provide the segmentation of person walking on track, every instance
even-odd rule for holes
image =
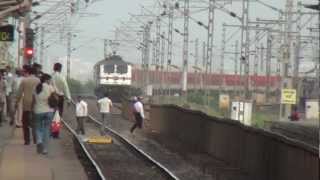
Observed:
[[[49,98],[54,91],[54,87],[50,85],[50,82],[51,76],[47,74],[42,74],[41,78],[41,82],[37,85],[34,93],[33,94],[33,109],[35,114],[36,124],[37,146],[37,152],[40,154],[47,154],[48,152],[48,147],[50,135],[50,132],[51,122],[53,118],[54,110],[49,105]]]
[[[131,133],[133,133],[136,128],[139,127],[141,129],[143,124],[143,120],[145,116],[144,115],[144,110],[143,105],[141,101],[142,101],[142,97],[138,97],[136,101],[134,102],[133,107],[133,111],[134,117],[136,122],[135,123],[130,130]]]
[[[23,101],[23,108],[22,106],[23,111],[22,120],[24,139],[24,144],[29,146],[30,142],[30,127],[32,131],[33,142],[36,144],[35,122],[33,115],[32,102],[33,104],[33,94],[36,87],[40,82],[39,77],[38,79],[35,75],[35,70],[33,67],[29,66],[24,66],[26,75],[26,77],[22,80],[19,88],[15,106],[15,109],[17,109],[19,105],[19,102]]]
[[[105,93],[103,98],[99,99],[97,103],[101,114],[102,120],[102,124],[100,133],[103,135],[105,134],[105,127],[108,125],[110,125],[110,121],[108,124],[108,120],[109,122],[111,118],[111,107],[113,106],[112,103],[111,99],[108,97],[108,93]]]
[[[83,100],[81,96],[79,96],[77,97],[76,110],[76,114],[77,124],[78,124],[76,132],[79,134],[85,135],[84,123],[87,118],[88,114],[88,107],[87,103]]]
[[[52,82],[56,92],[59,96],[59,102],[58,106],[59,114],[62,119],[63,116],[63,112],[64,100],[65,98],[68,100],[68,104],[71,100],[71,97],[69,87],[67,82],[65,78],[62,74],[61,72],[62,70],[62,64],[58,63],[55,63],[53,68],[54,72],[52,78]]]

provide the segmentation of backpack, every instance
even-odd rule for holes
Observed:
[[[59,103],[59,95],[57,93],[53,92],[53,94],[52,92],[48,99],[48,103],[49,107],[54,108],[54,109],[58,107]]]

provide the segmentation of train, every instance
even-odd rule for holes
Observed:
[[[129,63],[123,60],[121,56],[113,54],[98,62],[94,66],[94,71],[93,69],[94,74],[95,88],[95,94],[98,98],[102,97],[107,92],[112,101],[117,102],[121,102],[122,99],[127,99],[133,96],[137,96],[141,94],[138,89],[132,86],[132,64]]]

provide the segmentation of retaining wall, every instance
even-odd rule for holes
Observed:
[[[152,105],[150,111],[150,116],[151,128],[161,134],[181,142],[190,150],[197,152],[207,153],[226,162],[231,167],[242,169],[248,176],[247,180],[318,180],[319,176],[319,159],[317,147],[313,147],[303,143],[292,140],[280,135],[269,132],[263,130],[245,126],[236,121],[225,119],[219,119],[214,117],[210,117],[201,112],[188,110],[172,105]]]

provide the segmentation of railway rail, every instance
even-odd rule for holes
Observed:
[[[171,172],[171,171],[155,160],[149,155],[112,129],[108,127],[105,127],[105,130],[108,136],[112,137],[114,143],[110,144],[94,144],[86,143],[81,137],[76,134],[75,129],[76,125],[75,121],[75,117],[72,117],[72,113],[68,113],[67,116],[63,122],[71,133],[75,136],[77,140],[80,144],[83,150],[94,166],[97,172],[102,180],[107,179],[156,179],[171,179],[175,180],[180,179]],[[97,134],[99,130],[102,125],[103,124],[92,116],[89,116],[89,122],[86,127],[86,133],[93,134]],[[94,98],[93,96],[88,98]],[[69,108],[74,108],[70,106]],[[69,111],[72,109],[68,109]]]

